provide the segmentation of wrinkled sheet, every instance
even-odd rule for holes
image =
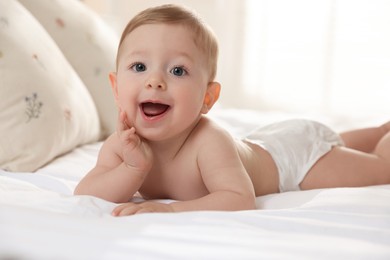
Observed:
[[[103,259],[295,259],[390,259],[390,185],[355,188],[344,188],[291,192],[280,194],[272,194],[257,198],[257,210],[234,212],[208,211],[177,213],[145,214],[119,218],[112,217],[110,213],[115,204],[90,196],[72,196],[74,188],[80,179],[95,163],[98,151],[102,143],[95,143],[80,147],[58,158],[35,173],[12,173],[0,171],[0,260],[15,259],[43,260],[48,259]],[[228,113],[216,114],[216,118],[233,133],[240,134],[255,126],[253,116],[243,117],[238,115],[236,110]],[[267,123],[277,118],[267,116]]]

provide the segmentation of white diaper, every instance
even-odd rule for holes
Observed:
[[[276,164],[279,174],[279,188],[280,192],[300,190],[299,184],[300,184],[312,166],[325,154],[330,151],[333,146],[344,145],[340,136],[328,127],[318,122],[307,120],[295,119],[276,123],[263,127],[257,129],[244,138],[245,140],[259,145],[270,153]]]

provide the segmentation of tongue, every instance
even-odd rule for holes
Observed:
[[[141,105],[143,106],[142,107],[143,111],[146,116],[157,116],[164,113],[169,107],[170,106],[162,104],[156,103],[145,103]]]

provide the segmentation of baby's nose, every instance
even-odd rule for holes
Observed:
[[[148,88],[158,89],[162,90],[166,90],[166,85],[165,81],[161,75],[152,75],[148,80],[146,86]]]

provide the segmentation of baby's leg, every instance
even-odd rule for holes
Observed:
[[[356,187],[373,185],[388,184],[390,183],[390,131],[379,140],[372,153],[368,153],[346,147],[335,147],[328,153],[321,158],[310,170],[300,185],[302,190],[310,189],[340,187]]]
[[[379,127],[365,128],[344,132],[340,134],[340,135],[344,142],[346,147],[361,151],[370,153],[373,152],[378,143],[386,133],[390,131],[390,122],[388,122]]]

